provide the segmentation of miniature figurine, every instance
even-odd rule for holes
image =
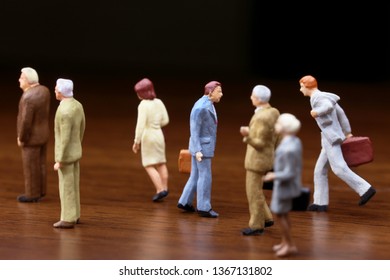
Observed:
[[[191,111],[190,118],[190,129],[189,150],[192,156],[191,163],[191,171],[190,176],[184,188],[178,203],[177,207],[188,212],[196,212],[193,204],[193,200],[196,192],[197,198],[197,212],[200,217],[216,218],[220,215],[212,209],[211,202],[212,173],[211,166],[216,144],[217,124],[217,115],[214,104],[219,102],[223,95],[222,90],[221,83],[215,81],[211,81],[205,85],[204,95],[195,103]]]
[[[259,235],[263,233],[265,227],[271,227],[274,223],[272,214],[266,202],[262,187],[262,179],[265,174],[273,168],[274,154],[278,139],[274,128],[276,121],[280,114],[278,110],[270,105],[269,101],[271,97],[271,92],[269,88],[263,85],[257,85],[252,89],[251,99],[253,106],[256,107],[255,112],[250,121],[249,126],[242,126],[239,131],[243,137],[243,142],[247,144],[245,160],[246,178],[246,191],[249,207],[249,212],[250,216],[249,223],[249,227],[242,230],[242,235]]]
[[[275,130],[277,134],[281,136],[281,140],[275,152],[275,158],[273,172],[268,172],[264,177],[264,181],[274,181],[272,196],[270,207],[272,212],[276,215],[282,234],[282,239],[281,243],[273,246],[275,252],[277,257],[285,257],[291,254],[297,253],[297,249],[292,240],[291,233],[291,223],[287,212],[292,211],[293,198],[298,197],[301,191],[302,157],[302,145],[300,140],[296,135],[301,127],[301,123],[294,115],[287,113],[282,113],[279,117],[275,125]]]
[[[316,121],[321,131],[321,144],[322,148],[314,170],[314,200],[313,204],[309,205],[308,210],[322,212],[328,210],[329,198],[328,172],[330,167],[336,176],[342,180],[354,190],[360,197],[358,204],[360,206],[364,205],[375,195],[376,191],[370,184],[351,170],[345,161],[342,154],[341,145],[344,140],[352,136],[350,123],[344,111],[338,103],[340,97],[332,93],[320,91],[316,80],[313,76],[308,75],[300,78],[300,90],[304,96],[310,97],[311,111],[311,115]]]
[[[49,128],[50,94],[49,89],[45,86],[39,84],[39,78],[37,72],[32,68],[26,67],[21,70],[21,74],[19,80],[20,88],[24,91],[19,102],[19,107],[17,119],[17,144],[21,148],[23,167],[25,192],[17,197],[18,202],[36,202],[46,195],[47,177],[46,157],[47,151],[47,145],[49,137]]]
[[[66,79],[58,79],[55,88],[56,99],[61,102],[57,109],[55,116],[55,159],[54,170],[58,171],[59,185],[59,195],[61,203],[61,212],[60,221],[56,222],[52,227],[59,228],[73,228],[75,224],[79,223],[80,215],[80,166],[79,162],[82,157],[82,142],[86,125],[84,112],[82,104],[73,97],[73,81]]]
[[[166,165],[165,144],[165,140],[162,128],[169,123],[169,117],[164,103],[156,97],[156,95],[153,84],[149,79],[145,78],[137,83],[134,88],[139,99],[141,100],[138,106],[138,113],[134,143],[132,149],[135,154],[141,149],[142,164],[154,185],[156,193],[151,200],[155,202],[160,201],[168,195],[168,170]]]

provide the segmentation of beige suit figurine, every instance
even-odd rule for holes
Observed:
[[[56,228],[73,228],[75,224],[79,223],[80,213],[80,190],[79,186],[80,178],[80,170],[79,161],[82,156],[82,143],[85,127],[85,117],[83,107],[80,102],[73,98],[73,81],[65,79],[58,79],[55,90],[57,100],[59,100],[60,104],[57,109],[55,117],[55,161],[54,170],[58,171],[59,183],[59,193],[61,204],[61,215],[60,220],[53,225]]]
[[[268,103],[271,96],[271,91],[266,87],[262,85],[256,85],[253,90],[251,97],[252,103],[256,108],[255,112],[250,121],[249,126],[240,127],[240,135],[244,136],[243,141],[247,146],[245,159],[246,179],[246,191],[249,207],[249,212],[250,216],[249,223],[249,227],[242,230],[242,235],[259,235],[263,233],[265,227],[274,225],[272,214],[266,202],[263,192],[262,178],[267,172],[273,168],[274,154],[278,139],[275,131],[274,126],[279,115],[279,111]]]

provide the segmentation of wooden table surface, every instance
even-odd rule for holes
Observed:
[[[170,123],[165,129],[169,175],[169,196],[161,203],[152,203],[154,188],[141,163],[140,154],[134,155],[131,148],[134,137],[138,100],[133,90],[136,80],[133,76],[128,79],[121,78],[99,79],[76,77],[75,82],[75,96],[84,106],[87,122],[81,164],[81,223],[69,230],[52,228],[52,224],[59,220],[60,210],[57,174],[52,170],[54,133],[50,139],[48,151],[48,195],[38,203],[18,203],[16,197],[23,192],[23,180],[21,155],[16,143],[16,119],[18,102],[21,92],[16,81],[2,81],[0,89],[0,259],[7,260],[176,260],[237,260],[276,259],[271,247],[280,241],[280,230],[278,224],[266,229],[262,236],[242,236],[240,230],[248,226],[249,215],[245,191],[244,157],[246,148],[239,133],[239,126],[247,125],[254,110],[250,100],[251,89],[257,84],[266,84],[272,91],[271,104],[281,111],[295,114],[303,123],[299,135],[304,147],[303,184],[313,190],[313,168],[320,149],[320,132],[310,114],[309,100],[300,93],[297,81],[252,79],[244,80],[222,80],[224,97],[216,107],[219,121],[216,152],[213,164],[212,206],[221,216],[216,219],[202,218],[193,213],[182,213],[177,207],[177,202],[188,176],[178,172],[177,163],[179,150],[187,147],[189,134],[189,115],[192,105],[202,95],[204,79],[176,80],[165,78],[153,79],[157,95],[166,104],[170,117]],[[291,212],[292,234],[299,250],[298,254],[288,258],[299,260],[377,260],[390,259],[390,178],[389,85],[385,83],[320,82],[320,89],[338,94],[351,123],[354,135],[370,137],[374,145],[374,162],[353,169],[377,189],[377,195],[363,207],[358,207],[359,196],[342,181],[330,173],[330,198],[329,211],[325,213],[307,212]],[[51,112],[53,121],[58,102],[54,98],[54,79],[46,79],[53,94]],[[272,193],[268,189],[265,193],[269,202]]]

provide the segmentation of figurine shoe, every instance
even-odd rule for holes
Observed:
[[[37,202],[42,198],[40,197],[36,197],[34,198],[28,197],[24,195],[21,195],[17,197],[17,200],[20,202]]]
[[[74,228],[74,224],[76,223],[73,222],[59,221],[53,224],[54,229],[55,228],[62,228],[67,229]]]
[[[220,215],[218,213],[211,209],[208,211],[203,211],[199,210],[197,211],[199,216],[203,217],[212,218],[216,218]]]
[[[310,211],[325,212],[328,210],[328,205],[322,205],[312,204],[308,206],[307,210]]]
[[[152,199],[154,202],[158,201],[162,199],[168,195],[168,191],[164,190],[165,191],[162,191],[154,195]]]
[[[265,227],[270,227],[274,225],[274,221],[272,220],[268,221],[265,221]]]
[[[182,209],[188,212],[195,212],[195,208],[191,205],[187,204],[184,205],[180,203],[178,203],[177,207],[180,209]]]
[[[358,204],[359,206],[363,206],[365,204],[376,194],[376,190],[372,187],[371,187],[362,195]]]
[[[246,228],[241,231],[243,235],[250,236],[257,235],[261,235],[264,231],[264,229],[256,229]]]

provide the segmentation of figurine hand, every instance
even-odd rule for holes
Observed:
[[[54,170],[57,171],[61,168],[61,163],[60,162],[56,162],[54,165]]]
[[[269,181],[273,181],[275,179],[275,175],[274,172],[269,172],[263,177],[263,181],[267,182]]]
[[[319,117],[318,116],[318,113],[312,110],[311,112],[310,112],[312,117],[315,118]]]
[[[249,134],[249,127],[247,126],[241,126],[240,128],[240,132],[242,136],[248,136]]]
[[[353,137],[352,133],[350,133],[346,135],[346,139],[347,138]]]
[[[140,147],[140,144],[138,143],[134,143],[132,149],[135,154],[139,151]]]
[[[201,152],[197,152],[196,155],[195,155],[198,162],[202,161],[203,154]]]
[[[17,137],[17,144],[19,147],[23,147],[24,145],[24,143],[20,141],[19,137]]]

